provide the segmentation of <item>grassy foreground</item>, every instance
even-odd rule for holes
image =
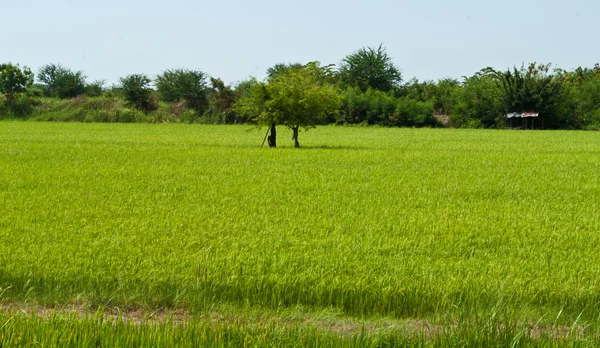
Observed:
[[[30,305],[54,309],[69,303],[93,309],[116,308],[122,311],[172,309],[187,312],[189,325],[100,323],[85,316],[65,317],[22,316],[6,310],[0,319],[0,341],[16,344],[15,332],[76,332],[92,340],[86,333],[107,330],[117,342],[148,333],[175,342],[186,335],[213,334],[257,338],[256,345],[274,342],[315,346],[320,338],[333,340],[327,345],[406,344],[427,343],[475,344],[484,338],[491,344],[537,340],[575,339],[583,343],[598,339],[600,313],[600,136],[593,132],[400,129],[323,127],[299,135],[304,148],[295,151],[282,128],[278,149],[259,148],[264,133],[248,126],[74,124],[1,122],[0,135],[0,304],[15,306]],[[326,310],[338,313],[336,320],[418,320],[442,327],[433,334],[404,335],[406,330],[360,330],[347,333],[319,329],[317,325],[283,327],[261,318],[255,326],[206,320],[206,314],[225,309],[242,316],[257,309],[275,317],[286,311],[303,313],[311,318]]]

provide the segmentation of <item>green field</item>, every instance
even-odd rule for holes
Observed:
[[[259,148],[265,131],[248,126],[79,124],[0,122],[0,346],[30,342],[76,342],[94,345],[104,331],[104,343],[141,344],[214,344],[351,346],[421,344],[444,345],[562,342],[589,344],[600,339],[600,136],[597,132],[360,128],[327,126],[300,133],[301,149],[295,149],[287,131],[281,128],[278,149]]]

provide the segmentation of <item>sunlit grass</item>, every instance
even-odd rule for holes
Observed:
[[[296,150],[285,129],[279,129],[281,149],[259,148],[265,131],[248,126],[69,124],[2,122],[0,132],[0,302],[34,302],[44,305],[78,302],[100,306],[159,308],[172,306],[199,312],[220,304],[278,309],[300,306],[315,311],[332,307],[350,316],[381,316],[443,320],[497,314],[516,320],[569,324],[576,321],[596,325],[600,308],[600,136],[595,132],[458,130],[324,127],[300,133],[301,149]]]

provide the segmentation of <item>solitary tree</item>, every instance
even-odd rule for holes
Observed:
[[[85,91],[85,81],[86,77],[81,70],[75,72],[59,64],[47,64],[40,68],[38,75],[38,79],[45,91],[46,95],[65,99],[68,98],[73,98],[84,93]]]
[[[370,47],[362,48],[353,53],[346,56],[340,64],[339,71],[339,76],[341,84],[345,87],[358,87],[364,92],[368,87],[387,92],[399,86],[401,79],[401,74],[399,70],[392,62],[392,58],[388,56],[383,46],[379,44],[379,48],[374,48]]]
[[[269,125],[273,128],[277,123],[288,127],[292,130],[295,147],[300,147],[299,138],[299,127],[310,128],[315,126],[329,115],[335,112],[339,109],[341,98],[338,88],[326,81],[327,70],[320,66],[318,62],[312,62],[299,69],[292,69],[276,75],[266,83],[256,84],[249,96],[241,99],[240,104],[248,110],[255,112],[256,120],[260,123]]]
[[[14,101],[15,97],[19,93],[25,92],[33,83],[34,75],[28,67],[19,68],[19,66],[8,63],[5,64],[0,64],[0,93],[4,94],[8,101],[10,102]]]

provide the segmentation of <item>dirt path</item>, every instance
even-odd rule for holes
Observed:
[[[230,310],[222,312],[213,311],[195,315],[184,309],[166,309],[150,310],[142,308],[121,308],[117,307],[97,308],[82,304],[69,304],[52,307],[19,303],[0,304],[0,313],[13,316],[22,315],[48,319],[56,316],[80,319],[85,319],[102,317],[105,322],[116,322],[120,321],[135,325],[168,323],[174,325],[184,325],[202,322],[214,325],[226,325],[250,327],[300,327],[313,328],[334,333],[351,335],[356,333],[379,334],[396,331],[406,334],[422,335],[429,337],[456,330],[458,326],[454,324],[445,325],[424,320],[410,319],[403,320],[386,318],[378,320],[359,320],[352,318],[345,318],[333,315],[311,315],[302,313],[294,314],[281,314],[264,311],[246,312],[242,309],[240,314],[232,314]],[[564,326],[552,327],[535,324],[522,324],[523,332],[535,338],[545,336],[560,338],[573,336],[584,337],[587,331],[584,326]]]

